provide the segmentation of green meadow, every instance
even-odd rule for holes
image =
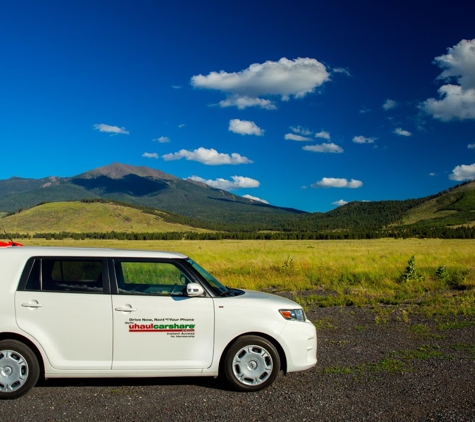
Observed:
[[[107,247],[127,249],[165,250],[183,253],[193,258],[224,284],[230,287],[276,292],[288,292],[305,307],[312,306],[376,306],[401,305],[413,310],[423,310],[428,313],[475,314],[475,240],[411,239],[392,239],[333,241],[259,241],[253,240],[233,241],[229,240],[217,241],[169,241],[63,240],[30,239],[22,242],[29,245],[91,247]]]

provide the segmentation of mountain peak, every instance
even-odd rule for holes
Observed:
[[[131,174],[146,178],[165,180],[176,180],[176,177],[163,172],[159,170],[152,169],[144,166],[135,166],[114,162],[114,163],[88,171],[74,177],[78,178],[91,179],[101,176],[105,176],[111,179],[121,179]]]

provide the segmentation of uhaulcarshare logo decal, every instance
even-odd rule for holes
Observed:
[[[172,338],[195,338],[195,323],[194,318],[137,318],[131,318],[126,323],[129,333],[164,333]]]
[[[170,324],[139,324],[136,323],[129,325],[129,332],[171,332],[175,333],[186,332],[194,332],[195,324],[176,324],[178,323]]]

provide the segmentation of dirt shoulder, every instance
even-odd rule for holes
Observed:
[[[475,316],[425,316],[400,307],[358,308],[316,308],[308,310],[308,315],[319,328],[319,362],[316,371],[334,389],[336,405],[352,408],[352,415],[341,408],[341,413],[333,414],[336,420],[350,419],[355,420],[475,420]]]

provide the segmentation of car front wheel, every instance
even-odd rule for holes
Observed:
[[[35,385],[39,378],[40,370],[37,358],[30,348],[18,341],[14,340],[4,340],[0,342],[0,399],[13,399],[21,396],[26,393]]]
[[[224,374],[226,379],[233,388],[239,391],[246,391],[248,392],[261,390],[271,385],[279,374],[281,362],[279,354],[273,344],[264,338],[257,336],[243,336],[235,341],[226,354],[224,362]]]

